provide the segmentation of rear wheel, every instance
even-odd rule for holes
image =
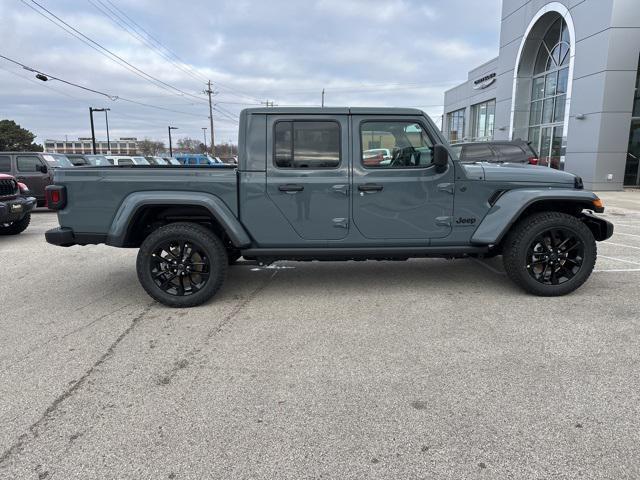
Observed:
[[[4,224],[0,223],[0,235],[15,235],[19,234],[25,230],[29,226],[31,217],[29,213],[21,219],[10,223]]]
[[[228,263],[226,250],[218,237],[212,232],[201,225],[179,222],[160,227],[148,236],[140,247],[136,266],[139,280],[148,294],[159,302],[171,307],[190,307],[202,304],[211,298],[220,288],[224,280]]]
[[[558,212],[545,212],[535,214],[520,221],[508,235],[503,247],[503,258],[505,270],[510,278],[519,286],[530,293],[541,296],[559,296],[572,292],[583,284],[589,277],[595,265],[597,253],[596,243],[592,233],[585,224],[573,216]]]

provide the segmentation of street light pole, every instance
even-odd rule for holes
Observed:
[[[95,137],[94,125],[93,116],[93,112],[100,112],[104,111],[105,113],[106,128],[107,134],[107,149],[108,155],[110,152],[110,140],[109,135],[108,116],[107,112],[111,110],[108,108],[97,108],[89,107],[90,113],[91,124],[92,138],[93,154],[95,155],[97,153]]]
[[[179,128],[177,127],[168,126],[169,145],[170,153],[170,157],[173,157],[172,150],[172,143],[171,130],[174,130]]]
[[[93,117],[93,113],[94,109],[91,107],[89,107],[90,117],[91,130],[92,140],[92,147],[93,153],[95,156],[96,152],[96,145],[95,134]]]
[[[109,107],[104,109],[105,115],[106,126],[107,140],[107,154],[111,154],[110,145],[109,127],[108,120],[108,111],[110,111]]]
[[[204,147],[205,153],[207,149],[206,138],[206,133],[207,127],[201,127],[202,131],[203,129],[203,135]]]

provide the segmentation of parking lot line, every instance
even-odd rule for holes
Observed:
[[[615,231],[617,232],[614,232],[614,235],[619,235],[635,237],[640,238],[640,235],[635,234],[631,234],[619,232]]]
[[[602,270],[598,269],[594,269],[593,272],[596,273],[615,272],[640,272],[640,268],[636,269],[604,269]]]
[[[617,246],[626,247],[628,248],[640,250],[640,247],[623,244],[622,244],[611,242],[605,241],[607,242],[601,242],[604,244]]]
[[[636,262],[628,260],[620,259],[599,254],[598,257],[610,260],[612,260],[620,262],[627,263],[640,266],[640,262]]]

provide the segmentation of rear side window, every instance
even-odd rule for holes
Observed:
[[[133,160],[131,159],[119,159],[118,161],[118,165],[133,165]]]
[[[274,129],[274,163],[279,168],[306,168],[311,169],[334,168],[338,167],[340,163],[340,126],[337,122],[329,121],[282,121],[276,123]]]
[[[494,145],[493,148],[497,150],[501,154],[505,156],[522,155],[523,151],[519,146],[515,145]]]
[[[466,160],[475,160],[490,159],[494,157],[494,153],[491,148],[487,145],[467,145],[463,146],[461,159]]]
[[[34,156],[17,156],[17,170],[21,172],[35,172],[39,171],[40,166],[42,165],[38,157]]]
[[[11,170],[11,160],[9,156],[0,156],[0,172],[10,172]]]

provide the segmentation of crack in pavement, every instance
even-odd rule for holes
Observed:
[[[16,442],[3,452],[0,456],[0,468],[6,466],[7,460],[16,453],[20,452],[30,439],[38,437],[40,428],[48,423],[51,417],[62,403],[73,396],[86,382],[93,373],[114,354],[116,348],[133,330],[140,322],[144,316],[148,313],[155,302],[153,302],[145,306],[142,312],[135,317],[127,328],[116,338],[102,355],[98,359],[80,378],[75,381],[49,405],[39,419],[30,426],[28,431],[19,436]]]
[[[258,295],[266,288],[278,272],[274,271],[263,283],[251,292],[228,313],[223,318],[217,326],[208,332],[201,344],[187,352],[182,359],[175,362],[171,369],[164,375],[159,378],[157,382],[158,385],[168,385],[178,373],[189,365],[194,363],[195,359],[207,345],[211,339],[223,331],[224,327],[230,324],[233,319]],[[195,378],[190,383],[189,387],[185,389],[185,393],[189,391],[200,374],[196,374]]]

